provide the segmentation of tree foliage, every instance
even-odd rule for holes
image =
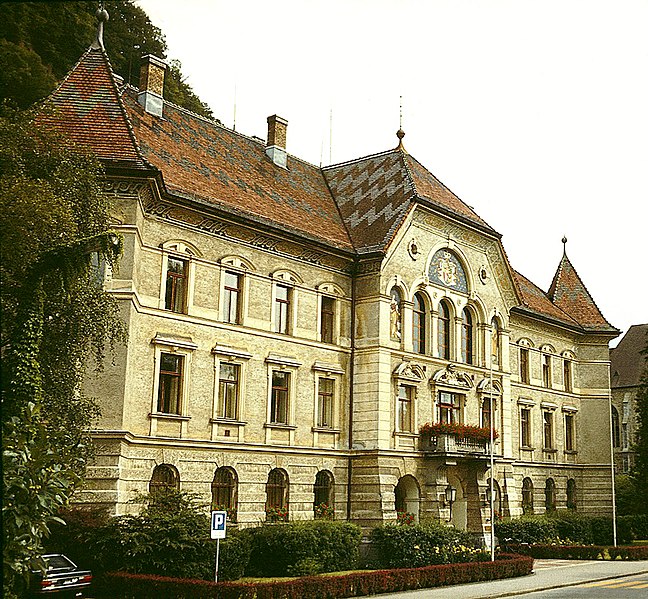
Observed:
[[[635,462],[632,477],[635,487],[635,495],[638,499],[636,506],[636,512],[641,513],[648,514],[648,502],[645,500],[648,495],[648,338],[645,347],[641,353],[644,360],[644,369],[643,374],[636,398],[636,405],[637,431],[633,448],[635,452]]]
[[[3,511],[5,595],[9,596],[12,584],[26,571],[28,560],[38,552],[58,507],[65,504],[80,484],[91,449],[86,431],[98,413],[94,401],[84,395],[81,383],[89,363],[101,368],[106,347],[125,340],[125,326],[119,318],[117,304],[101,289],[92,260],[98,265],[103,261],[114,266],[121,249],[121,240],[108,229],[108,204],[100,192],[101,167],[95,157],[71,148],[53,132],[39,126],[32,113],[3,108],[0,114],[0,191],[1,309],[3,449]]]
[[[21,108],[26,108],[52,91],[56,81],[61,80],[90,45],[96,33],[95,2],[55,2],[47,3],[27,2],[0,4],[0,100],[10,98]],[[139,60],[142,55],[152,54],[166,60],[167,54],[166,42],[162,31],[153,25],[144,11],[130,0],[110,0],[105,3],[110,16],[104,31],[104,43],[114,71],[136,87],[139,80]],[[207,117],[213,116],[209,107],[198,98],[186,82],[179,61],[173,61],[165,77],[165,99]]]

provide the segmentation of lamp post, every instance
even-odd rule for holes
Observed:
[[[448,522],[451,522],[452,518],[452,506],[456,499],[457,490],[449,483],[445,489],[445,500],[448,505],[449,503],[449,518]]]
[[[493,373],[493,365],[495,356],[494,349],[499,343],[499,339],[495,338],[497,332],[494,325],[497,312],[496,307],[493,310],[493,318],[491,324],[491,348],[490,371],[489,415],[490,443],[490,543],[491,561],[495,561],[495,543],[494,520],[494,433],[493,426],[494,422],[493,399],[494,388]]]

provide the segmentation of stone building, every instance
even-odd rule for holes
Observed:
[[[275,115],[268,118],[268,140],[249,137],[163,100],[164,63],[151,55],[143,58],[140,90],[127,86],[114,74],[99,38],[51,96],[56,124],[75,142],[96,151],[106,169],[104,191],[113,203],[113,226],[124,238],[124,254],[118,272],[105,272],[104,285],[119,303],[130,337],[100,379],[89,382],[103,412],[93,436],[98,452],[82,500],[107,505],[117,515],[133,509],[132,496],[167,484],[198,494],[213,505],[227,508],[241,525],[252,525],[287,510],[289,519],[311,519],[333,508],[335,519],[349,518],[367,526],[396,519],[398,511],[448,522],[478,533],[489,528],[489,478],[494,477],[496,511],[503,516],[568,508],[598,514],[610,510],[609,341],[619,334],[603,317],[565,254],[547,293],[510,267],[499,234],[405,150],[400,130],[397,148],[321,169],[286,152],[287,121]],[[489,463],[490,422],[496,430],[494,472]]]
[[[615,470],[620,473],[628,473],[634,468],[634,453],[633,447],[636,437],[637,424],[636,411],[636,400],[643,375],[648,365],[645,357],[641,353],[648,345],[648,324],[639,324],[631,326],[615,348],[610,350],[611,368],[612,408],[612,439],[614,450]]]

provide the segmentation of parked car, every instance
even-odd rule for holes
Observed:
[[[52,595],[57,598],[68,597],[82,597],[92,582],[92,573],[88,570],[83,570],[77,567],[75,563],[62,554],[44,554],[40,560],[35,560],[32,567],[29,592],[31,596],[39,597]]]

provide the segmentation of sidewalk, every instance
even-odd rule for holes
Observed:
[[[648,572],[648,561],[612,561],[606,560],[586,561],[564,560],[536,560],[533,575],[502,580],[416,590],[392,594],[377,595],[382,599],[446,599],[450,596],[454,599],[479,599],[515,596],[536,591],[572,586],[591,581],[598,581]]]

